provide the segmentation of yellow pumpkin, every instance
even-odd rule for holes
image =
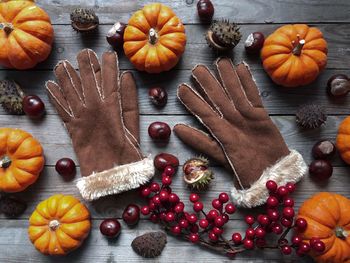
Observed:
[[[64,255],[76,249],[81,245],[88,235],[91,229],[90,214],[86,206],[73,196],[58,194],[59,195],[54,195],[40,203],[30,217],[29,222],[28,234],[31,241],[37,250],[46,255]]]

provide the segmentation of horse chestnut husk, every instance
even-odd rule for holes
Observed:
[[[259,53],[262,48],[264,44],[265,38],[263,34],[264,33],[258,32],[253,32],[255,33],[251,33],[247,38],[244,45],[247,52],[250,53]]]
[[[176,169],[179,165],[179,161],[177,157],[171,154],[167,153],[161,153],[157,155],[156,155],[154,159],[154,165],[157,170],[163,172],[166,166],[171,166]]]
[[[163,107],[167,104],[167,100],[168,96],[166,90],[160,87],[152,87],[154,88],[150,88],[148,93],[151,101],[154,105],[159,107]]]
[[[22,102],[23,110],[27,116],[34,118],[37,118],[43,116],[45,112],[45,106],[42,100],[38,96],[34,95],[28,95],[24,97]]]
[[[149,136],[154,140],[157,141],[161,142],[165,142],[169,140],[171,134],[171,130],[168,124],[164,122],[154,122],[152,123],[151,123],[148,129]]]
[[[119,235],[121,231],[121,226],[118,220],[116,219],[105,219],[100,225],[100,232],[105,236],[109,238],[111,238],[115,237]]]
[[[112,46],[114,50],[117,50],[122,48],[124,43],[124,32],[126,28],[127,25],[121,22],[116,22],[112,27],[107,33],[106,38],[107,42]]]
[[[319,180],[325,180],[329,179],[332,175],[333,171],[333,167],[331,163],[327,160],[316,160],[312,162],[309,167],[309,173],[314,179]]]
[[[122,217],[122,218],[127,225],[131,226],[135,225],[139,222],[140,216],[140,209],[137,205],[133,204],[129,204],[125,209],[123,212]]]
[[[328,140],[323,140],[318,142],[313,146],[312,151],[313,157],[316,159],[326,159],[330,158],[335,155],[336,149],[334,143]]]
[[[334,75],[328,80],[327,85],[327,91],[329,95],[336,97],[342,97],[347,95],[350,90],[350,80],[347,75],[341,74],[337,74],[335,75]]]
[[[197,4],[197,8],[199,19],[205,22],[209,22],[212,20],[214,13],[214,7],[211,1],[209,0],[199,0]]]

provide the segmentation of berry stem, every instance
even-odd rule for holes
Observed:
[[[288,227],[283,233],[278,240],[279,241],[283,240],[287,235],[292,228],[293,227]]]

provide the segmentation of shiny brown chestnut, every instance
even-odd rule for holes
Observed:
[[[312,177],[313,178],[317,180],[325,180],[329,179],[332,175],[333,171],[333,167],[331,163],[327,160],[315,160],[310,164],[309,169],[309,173]]]
[[[252,54],[255,53],[259,53],[262,48],[264,44],[265,38],[263,34],[264,33],[258,32],[253,32],[255,33],[251,33],[247,38],[244,44],[245,48],[247,52]]]
[[[316,159],[326,159],[330,158],[335,155],[336,149],[334,143],[328,140],[323,140],[318,142],[313,146],[312,151],[313,157]]]
[[[345,96],[349,93],[350,89],[350,80],[347,75],[343,74],[337,74],[335,75],[334,75],[330,78],[329,79],[327,83],[327,91],[330,96],[337,97],[341,97]]]
[[[170,166],[171,166],[176,169],[179,165],[179,161],[177,157],[171,154],[167,153],[161,153],[157,155],[156,155],[154,159],[154,165],[156,169],[162,172],[164,171],[165,167]]]
[[[210,0],[199,0],[197,4],[197,8],[199,19],[205,22],[210,22],[212,19],[215,11],[214,6]]]
[[[148,94],[151,101],[155,106],[160,107],[164,107],[167,103],[168,96],[166,90],[161,87],[152,87],[154,88],[150,88]]]
[[[154,140],[157,141],[161,142],[165,142],[169,140],[171,134],[171,130],[168,124],[164,122],[154,122],[152,123],[151,123],[148,129],[149,136]]]
[[[123,212],[122,217],[122,218],[127,225],[131,226],[135,225],[139,222],[140,216],[140,209],[137,205],[133,204],[129,204],[125,209]]]
[[[107,33],[106,38],[107,42],[112,46],[114,50],[117,50],[122,48],[124,43],[124,37],[123,39],[125,29],[126,29],[127,24],[120,22],[116,22],[112,27]]]

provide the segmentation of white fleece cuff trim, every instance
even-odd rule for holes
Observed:
[[[259,206],[265,203],[269,195],[266,187],[266,183],[268,180],[272,180],[276,182],[278,186],[284,185],[289,182],[295,183],[299,181],[307,171],[307,166],[301,154],[295,150],[291,150],[289,154],[278,161],[272,166],[265,169],[263,173],[259,179],[252,184],[250,188],[242,190],[237,190],[236,188],[232,188],[231,193],[234,202],[237,206],[249,208]]]
[[[144,158],[143,160],[128,164],[117,166],[105,171],[99,172],[86,177],[83,177],[78,180],[76,185],[80,192],[83,198],[88,201],[92,201],[104,196],[121,193],[122,192],[137,188],[142,185],[148,182],[154,175],[155,169],[154,170],[153,160],[149,158]]]

